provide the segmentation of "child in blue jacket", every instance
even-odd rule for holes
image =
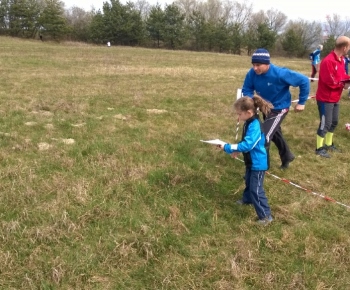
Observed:
[[[236,202],[241,205],[248,204],[252,204],[254,207],[258,217],[258,224],[268,224],[273,220],[267,198],[263,186],[265,172],[269,166],[268,154],[265,145],[266,140],[262,128],[258,113],[258,107],[266,116],[272,107],[272,105],[260,97],[256,95],[252,98],[248,97],[243,97],[237,100],[234,104],[234,109],[240,120],[245,122],[243,127],[242,140],[237,144],[230,144],[228,143],[223,146],[218,145],[227,153],[235,157],[242,151],[246,168],[245,179],[245,186],[242,199]]]
[[[315,78],[316,74],[320,71],[319,70],[321,59],[321,52],[323,49],[323,45],[319,45],[312,53],[311,65],[312,67],[311,78]],[[313,80],[310,81],[313,82]]]

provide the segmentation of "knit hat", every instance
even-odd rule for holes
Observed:
[[[270,56],[269,52],[266,49],[260,48],[253,53],[252,58],[252,63],[269,64],[270,64]]]

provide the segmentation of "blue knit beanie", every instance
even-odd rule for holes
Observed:
[[[270,64],[270,56],[269,52],[266,49],[260,48],[253,53],[252,58],[252,63],[269,64]]]

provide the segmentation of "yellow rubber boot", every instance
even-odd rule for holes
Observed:
[[[319,136],[318,134],[317,136],[317,144],[316,149],[318,149],[322,147],[323,147],[324,139],[324,138]]]
[[[333,143],[333,133],[329,132],[327,132],[325,138],[325,145],[327,146],[331,146]]]
[[[328,154],[326,148],[325,150],[323,143],[324,145],[324,138],[323,138],[318,135],[317,136],[317,144],[316,155],[318,155],[325,158],[330,158],[330,155]]]

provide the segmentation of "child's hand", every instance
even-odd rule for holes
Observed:
[[[236,158],[239,154],[239,152],[235,152],[230,154],[232,158]]]
[[[216,145],[217,148],[223,150],[224,150],[224,146],[222,145]]]

